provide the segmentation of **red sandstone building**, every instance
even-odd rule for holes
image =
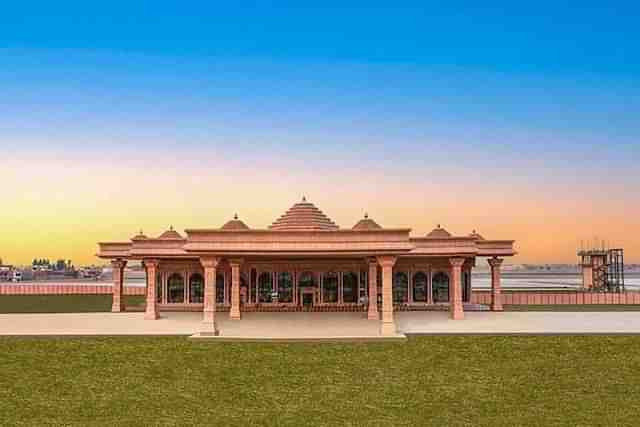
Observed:
[[[500,267],[503,257],[515,255],[513,240],[488,240],[475,233],[462,237],[453,236],[439,226],[424,237],[411,237],[409,228],[384,228],[366,216],[350,229],[341,229],[316,207],[303,198],[267,229],[252,229],[236,217],[218,229],[189,229],[184,237],[172,228],[156,238],[148,238],[141,233],[127,242],[99,242],[99,257],[111,260],[114,269],[113,312],[124,310],[122,296],[124,268],[128,260],[141,260],[146,270],[147,282],[145,319],[158,319],[158,311],[185,310],[203,310],[203,333],[216,332],[215,317],[221,315],[240,320],[244,311],[362,311],[371,320],[381,320],[382,334],[394,333],[393,310],[418,310],[447,305],[452,319],[464,318],[463,303],[471,301],[471,272],[477,257],[489,257],[492,274],[492,310],[502,310],[500,291]]]

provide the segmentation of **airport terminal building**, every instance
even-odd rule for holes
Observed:
[[[423,310],[441,307],[450,311],[451,319],[464,318],[464,303],[471,299],[471,273],[478,257],[489,257],[492,281],[492,310],[501,311],[500,268],[503,258],[515,254],[513,240],[488,240],[476,233],[465,236],[453,236],[439,226],[425,236],[413,237],[409,228],[384,228],[366,215],[351,228],[340,228],[315,206],[303,198],[266,229],[252,229],[236,216],[218,229],[188,229],[184,236],[171,228],[158,237],[150,238],[140,233],[127,242],[99,242],[98,257],[111,260],[114,275],[112,312],[124,311],[123,297],[124,269],[128,260],[142,261],[146,271],[147,282],[145,319],[157,319],[162,310],[198,310],[203,312],[202,333],[216,333],[216,316],[224,315],[239,321],[245,311],[360,311],[370,319],[380,321],[383,335],[395,331],[393,310]]]

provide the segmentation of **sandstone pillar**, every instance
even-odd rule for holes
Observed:
[[[230,314],[230,319],[237,320],[241,320],[240,307],[240,270],[241,260],[230,260],[230,262],[232,273],[231,305]]]
[[[156,296],[157,285],[156,281],[158,264],[159,264],[157,260],[143,260],[147,276],[146,305],[144,318],[148,320],[154,320],[159,319],[157,305],[157,294]]]
[[[503,311],[502,301],[501,294],[501,264],[503,263],[503,259],[494,258],[487,260],[491,267],[491,284],[492,288],[491,299],[491,311]]]
[[[450,297],[450,317],[454,320],[460,320],[464,319],[464,314],[462,302],[461,268],[465,260],[464,258],[450,258],[451,270],[451,277],[449,289]]]
[[[383,256],[378,257],[378,261],[382,268],[382,316],[381,335],[395,335],[395,326],[393,314],[393,298],[392,291],[393,267],[396,261],[396,257],[392,256]]]
[[[111,262],[113,274],[112,308],[111,311],[114,312],[121,312],[125,311],[124,299],[123,294],[124,272],[125,267],[127,263],[125,260],[117,259],[119,260],[112,260]]]
[[[219,261],[216,257],[207,258],[201,258],[201,263],[204,269],[204,276],[205,282],[204,297],[203,320],[201,328],[201,334],[218,335],[218,329],[215,321],[216,301],[216,269]]]
[[[377,279],[377,264],[375,260],[369,261],[368,280],[369,291],[368,306],[368,316],[367,316],[369,320],[378,320],[379,318],[377,302],[378,298]]]

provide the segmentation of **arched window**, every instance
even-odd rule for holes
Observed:
[[[433,276],[432,285],[433,301],[437,303],[440,302],[449,302],[449,279],[448,275],[442,272],[441,271]]]
[[[259,303],[271,303],[272,301],[273,284],[272,281],[272,273],[268,272],[264,272],[259,275],[258,280],[258,293]]]
[[[298,282],[298,286],[301,288],[311,288],[316,286],[315,279],[313,273],[309,272],[305,272],[300,275]]]
[[[323,279],[322,283],[323,289],[323,303],[338,303],[338,274],[334,272],[330,272],[323,275]]]
[[[197,303],[195,304],[203,303],[204,297],[204,279],[202,275],[198,273],[195,273],[190,276],[189,285],[190,290],[189,301],[191,303]]]
[[[293,302],[293,277],[291,273],[287,272],[280,272],[278,275],[278,302],[287,303]]]
[[[462,274],[462,301],[465,302],[470,302],[471,288],[471,276],[470,272],[466,271],[465,270]]]
[[[182,275],[178,273],[174,273],[169,276],[167,283],[167,303],[184,303],[185,283],[184,279]]]
[[[420,271],[415,273],[413,277],[413,285],[412,289],[413,293],[413,302],[427,302],[427,276],[424,272]]]
[[[393,276],[392,292],[393,294],[393,304],[402,304],[408,302],[408,276],[406,272],[396,272]]]
[[[343,303],[356,303],[358,300],[358,275],[353,272],[343,273]]]
[[[162,279],[162,275],[161,273],[157,273],[156,278],[156,300],[158,303],[162,303],[163,289]]]
[[[216,278],[216,304],[224,304],[225,302],[225,277],[223,273],[217,273]]]

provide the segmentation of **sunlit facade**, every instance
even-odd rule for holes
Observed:
[[[147,273],[146,319],[156,319],[162,310],[203,310],[203,331],[215,331],[215,316],[225,315],[240,320],[244,311],[361,311],[371,320],[381,320],[383,332],[393,331],[393,310],[422,310],[442,307],[449,310],[453,319],[463,319],[464,303],[471,300],[471,273],[478,257],[488,257],[492,270],[493,310],[501,310],[500,293],[500,267],[503,257],[515,255],[513,240],[488,240],[476,233],[456,238],[439,226],[424,237],[411,237],[409,228],[383,228],[366,215],[351,229],[340,228],[315,206],[303,199],[279,218],[267,229],[252,229],[236,217],[217,229],[187,229],[185,237],[171,228],[155,239],[139,233],[128,242],[99,243],[99,257],[111,260],[114,270],[113,311],[123,311],[122,292],[124,268],[128,260],[142,260]]]

